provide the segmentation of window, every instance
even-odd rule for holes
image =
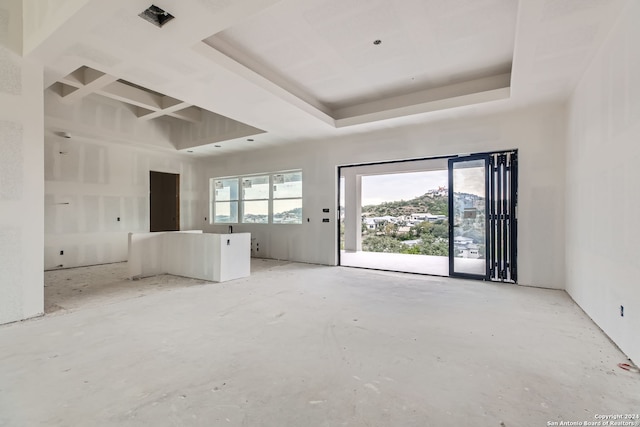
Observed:
[[[269,175],[264,176],[242,177],[243,196],[242,211],[242,223],[268,223],[269,213]]]
[[[274,224],[302,224],[302,171],[277,174],[272,175],[273,189],[273,214],[272,219]]]
[[[238,222],[238,178],[231,178],[229,179],[213,179],[210,181],[212,200],[210,216],[213,220],[212,223],[222,224]]]
[[[302,171],[292,171],[290,172],[274,173],[270,175],[263,175],[221,178],[211,178],[210,183],[210,223],[221,224],[238,223],[269,224],[302,224]]]

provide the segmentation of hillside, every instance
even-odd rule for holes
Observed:
[[[368,205],[362,207],[362,213],[372,216],[391,216],[396,217],[402,215],[409,215],[413,213],[430,213],[436,215],[448,215],[448,196],[433,196],[428,194],[424,194],[413,199],[405,201],[404,200],[391,202],[387,202],[376,205]]]

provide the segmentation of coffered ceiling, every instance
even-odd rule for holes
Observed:
[[[68,103],[93,93],[131,104],[140,120],[167,117],[195,125],[204,114],[214,114],[222,127],[227,119],[238,131],[227,141],[204,139],[189,149],[206,156],[225,152],[224,148],[251,149],[261,145],[284,144],[410,124],[452,114],[515,108],[529,104],[562,99],[569,94],[628,0],[240,0],[157,0],[152,3],[175,17],[160,28],[137,16],[152,4],[145,0],[58,0],[58,9],[40,0],[25,0],[25,11],[41,23],[30,25],[25,54],[45,65],[45,82]],[[247,135],[256,141],[243,147]]]

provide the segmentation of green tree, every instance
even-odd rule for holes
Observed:
[[[400,253],[404,246],[401,242],[389,236],[375,236],[371,235],[362,240],[362,247],[363,251],[373,252]]]
[[[421,254],[421,251],[419,246],[417,245],[408,246],[410,245],[404,245],[404,248],[402,249],[400,253],[405,254],[413,254],[417,255]]]
[[[442,256],[448,256],[448,242],[444,241],[434,241],[432,242],[423,242],[420,246],[420,250],[422,255]]]
[[[397,225],[390,222],[386,222],[383,227],[383,231],[385,235],[395,237],[393,238],[397,237]]]
[[[414,226],[415,233],[417,237],[421,237],[425,235],[429,235],[433,233],[432,232],[433,224],[429,223],[428,221],[424,221]]]
[[[449,234],[448,226],[448,222],[446,221],[441,221],[434,223],[431,229],[431,233],[434,237],[439,238],[448,238],[448,232]]]

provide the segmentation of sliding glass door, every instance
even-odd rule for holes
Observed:
[[[445,158],[426,159],[363,165],[341,166],[338,171],[340,180],[339,196],[338,263],[347,266],[506,282],[517,282],[517,220],[518,154],[515,150]]]
[[[517,177],[518,159],[516,151],[481,154],[449,159],[449,275],[454,276],[505,282],[517,282]]]
[[[453,276],[480,279],[489,279],[489,263],[486,255],[488,243],[487,200],[489,181],[489,155],[481,154],[459,158],[449,159],[449,275]]]

